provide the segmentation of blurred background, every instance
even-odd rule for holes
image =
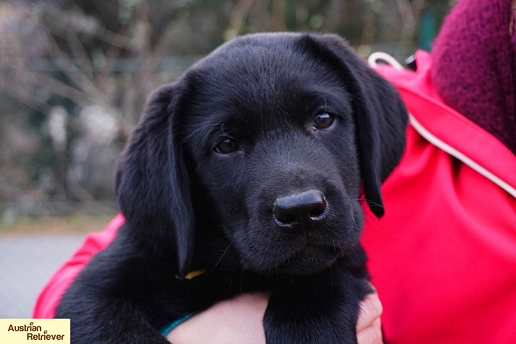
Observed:
[[[419,49],[429,50],[443,18],[453,3],[449,0],[131,0],[0,0],[0,318],[29,317],[37,292],[60,263],[70,255],[88,231],[100,231],[117,211],[113,187],[113,172],[117,157],[140,115],[146,96],[158,85],[171,82],[193,63],[224,42],[242,34],[265,31],[310,31],[339,33],[364,57],[375,51],[385,51],[402,61]]]

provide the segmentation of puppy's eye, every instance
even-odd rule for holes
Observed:
[[[233,140],[229,138],[226,138],[219,142],[215,148],[215,151],[221,154],[229,154],[234,152],[238,150],[238,146]]]
[[[332,124],[334,120],[334,116],[330,114],[326,113],[319,113],[321,114],[317,114],[314,118],[314,129],[323,129],[328,128]]]

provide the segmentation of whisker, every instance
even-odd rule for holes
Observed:
[[[374,205],[381,208],[385,210],[385,209],[384,205],[379,204],[376,202],[372,200],[365,198],[367,199],[361,199],[357,200],[361,203],[366,202],[369,204]]]
[[[380,227],[383,231],[390,234],[391,235],[393,235],[393,233],[380,222],[379,218],[375,216],[375,215],[368,211],[363,211],[364,217],[365,222],[370,224],[374,223],[375,227]],[[362,203],[367,200],[361,199],[357,200]],[[371,203],[376,204],[376,203],[371,201]]]
[[[215,265],[213,269],[214,269],[219,265],[223,258],[226,254],[230,247],[232,243],[232,240],[228,245]]]

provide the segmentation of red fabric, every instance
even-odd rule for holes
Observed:
[[[47,283],[43,288],[38,297],[33,312],[33,318],[53,318],[55,314],[55,309],[65,291],[85,265],[87,264],[94,254],[108,246],[113,239],[118,228],[123,224],[124,220],[123,215],[119,214],[107,225],[103,232],[90,233],[85,239],[69,260],[68,260],[52,275]]]
[[[501,188],[462,162],[425,140],[413,127],[409,125],[407,148],[401,163],[383,185],[385,216],[379,221],[371,214],[366,217],[367,224],[363,236],[363,243],[368,253],[370,273],[384,307],[383,326],[386,343],[460,343],[516,343],[516,199]],[[429,79],[430,57],[420,51],[417,55],[418,72],[398,71],[391,68],[379,68],[380,72],[397,86],[410,112],[427,130],[493,173],[514,188],[516,184],[516,157],[498,140],[442,103],[433,89]]]
[[[516,199],[504,190],[462,162],[425,140],[413,127],[407,129],[407,148],[401,163],[382,186],[386,215],[379,221],[366,208],[366,226],[363,236],[363,244],[368,252],[370,273],[384,306],[383,324],[385,341],[389,343],[427,343],[456,343],[516,343]],[[430,57],[420,51],[417,55],[418,72],[398,71],[388,67],[379,67],[379,71],[396,85],[414,118],[432,134],[513,187],[516,187],[516,157],[499,141],[484,130],[443,104],[432,87],[429,76]],[[33,317],[52,317],[56,305],[65,289],[91,256],[110,242],[123,219],[119,214],[104,232],[91,234],[71,259],[54,274],[38,299]]]

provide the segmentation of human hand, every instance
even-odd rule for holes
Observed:
[[[358,344],[379,344],[383,343],[383,340],[381,328],[381,315],[383,311],[382,305],[377,293],[376,290],[373,294],[369,294],[360,304],[360,312],[357,324],[357,336]]]
[[[268,295],[264,293],[252,293],[239,295],[232,299],[219,302],[207,310],[189,319],[170,332],[167,336],[168,341],[176,344],[219,343],[236,343],[265,344],[265,338],[262,321],[268,301]],[[357,325],[357,334],[358,344],[382,344],[381,322],[380,318],[382,311],[382,306],[377,294],[375,293],[367,296],[360,304],[360,313]]]
[[[183,323],[171,331],[166,337],[171,343],[180,344],[199,344],[210,343],[214,344],[235,343],[265,344],[265,337],[262,320],[268,303],[268,295],[265,293],[245,293],[237,296],[231,299],[222,301],[217,303],[205,311],[194,316]]]

